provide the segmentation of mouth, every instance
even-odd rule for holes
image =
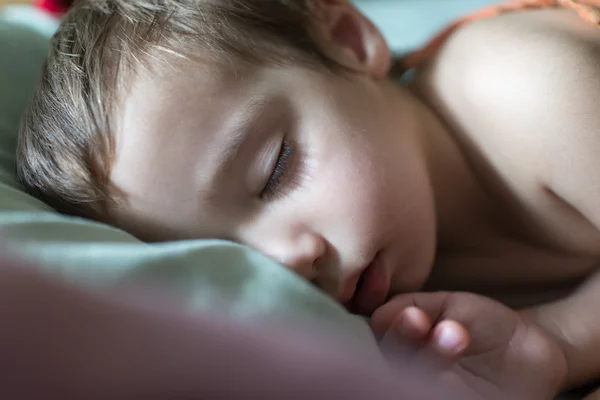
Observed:
[[[380,306],[385,302],[390,288],[390,277],[388,272],[385,267],[381,253],[380,251],[367,267],[349,280],[346,290],[339,300],[344,304],[349,311],[355,314],[369,316]]]

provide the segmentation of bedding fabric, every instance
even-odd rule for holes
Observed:
[[[209,310],[227,314],[234,318],[277,317],[301,318],[348,333],[348,337],[369,347],[374,343],[371,333],[363,321],[350,315],[340,306],[274,262],[246,248],[231,243],[215,241],[193,241],[155,245],[145,244],[119,230],[100,224],[59,215],[42,203],[22,192],[14,176],[14,153],[19,117],[35,83],[38,72],[47,50],[49,35],[57,25],[53,19],[30,8],[13,8],[0,15],[0,234],[11,243],[9,250],[25,258],[36,261],[47,272],[75,283],[101,289],[144,281],[178,296],[191,311]]]
[[[219,308],[234,318],[249,318],[259,316],[301,317],[335,329],[371,349],[375,343],[364,321],[347,314],[343,308],[274,262],[246,248],[230,243],[214,241],[193,241],[155,245],[144,244],[123,232],[104,225],[59,215],[42,203],[22,192],[14,176],[14,153],[19,117],[33,87],[48,46],[48,40],[56,26],[56,21],[46,14],[29,7],[11,7],[0,13],[0,234],[11,243],[10,250],[39,263],[45,271],[81,285],[104,288],[142,281],[166,288],[181,296],[191,311]],[[488,0],[429,1],[425,0],[363,0],[356,3],[379,24],[396,52],[402,52],[418,45],[455,15],[492,2]],[[424,19],[414,18],[425,13],[429,16]],[[398,24],[399,14],[406,23]]]

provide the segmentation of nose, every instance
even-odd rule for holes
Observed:
[[[314,233],[303,233],[298,235],[293,239],[286,243],[281,245],[278,254],[273,254],[274,258],[282,264],[307,280],[311,280],[315,279],[318,272],[318,266],[319,262],[326,253],[326,244],[324,238]]]

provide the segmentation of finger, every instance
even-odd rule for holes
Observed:
[[[463,356],[468,347],[470,339],[470,335],[466,329],[456,321],[450,320],[445,320],[432,327],[424,345],[417,351],[413,355],[413,362],[431,370],[441,371],[451,367]]]
[[[432,322],[424,311],[414,307],[409,307],[399,314],[388,331],[384,336],[380,344],[383,355],[393,364],[402,363],[409,363],[411,367],[430,372],[438,372],[449,367],[463,354],[469,343],[469,334],[463,326],[454,321],[446,320],[433,327]]]
[[[433,329],[430,341],[431,345],[441,356],[449,358],[457,358],[463,355],[469,346],[470,336],[467,330],[462,325],[455,321],[451,320],[444,320],[437,324]]]
[[[418,292],[400,295],[396,296],[376,310],[371,317],[370,324],[373,331],[377,334],[383,336],[389,329],[399,313],[409,307],[416,307],[422,310],[428,316],[430,320],[435,321],[439,319],[445,310],[449,293],[445,292],[425,293]]]
[[[432,326],[431,322],[425,313],[417,308],[413,307],[409,307],[398,314],[388,330],[380,341],[380,348],[382,353],[386,359],[393,364],[412,362],[416,354],[425,346],[431,330]]]
[[[428,316],[419,308],[411,306],[407,308],[400,314],[399,325],[400,333],[404,334],[405,338],[416,342],[423,342],[428,336],[432,328],[432,322]]]
[[[422,345],[428,337],[432,327],[431,319],[421,310],[415,307],[409,307],[399,313],[399,314],[386,333],[383,337],[382,342],[386,342],[390,341],[397,342],[404,342]]]
[[[470,336],[468,332],[462,325],[455,321],[451,320],[445,320],[433,326],[423,345],[417,348],[411,355],[413,365],[417,365],[422,369],[435,373],[439,373],[452,367],[464,354],[468,347],[470,340]]]

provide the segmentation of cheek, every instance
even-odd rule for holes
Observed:
[[[320,201],[321,215],[331,224],[322,228],[330,231],[332,238],[337,239],[339,246],[361,252],[355,256],[367,255],[384,247],[391,246],[398,252],[397,257],[420,265],[426,262],[435,236],[434,211],[425,172],[418,161],[406,158],[402,166],[399,162],[387,163],[382,159],[345,160],[333,167],[321,189],[322,196]]]
[[[417,245],[419,240],[428,240],[426,233],[431,231],[434,223],[434,214],[433,199],[430,185],[424,163],[416,156],[416,152],[405,154],[398,154],[386,169],[386,173],[381,188],[387,188],[389,195],[386,199],[388,201],[387,205],[391,211],[389,221],[402,226],[396,227],[395,232],[402,235],[408,245]]]
[[[356,158],[342,158],[328,168],[328,172],[320,184],[320,200],[316,206],[320,208],[324,224],[322,228],[337,245],[346,249],[351,248],[368,254],[381,244],[382,239],[391,229],[398,210],[393,185],[388,185],[382,180],[383,175],[377,172],[379,168],[372,163],[362,162]]]
[[[401,170],[396,176],[388,176],[388,181],[393,181],[397,188],[396,204],[389,220],[391,224],[396,224],[390,227],[392,231],[390,244],[394,261],[394,269],[392,273],[392,287],[396,293],[419,290],[429,274],[435,253],[436,239],[436,231],[435,212],[431,190],[424,165],[420,162],[407,156]]]

